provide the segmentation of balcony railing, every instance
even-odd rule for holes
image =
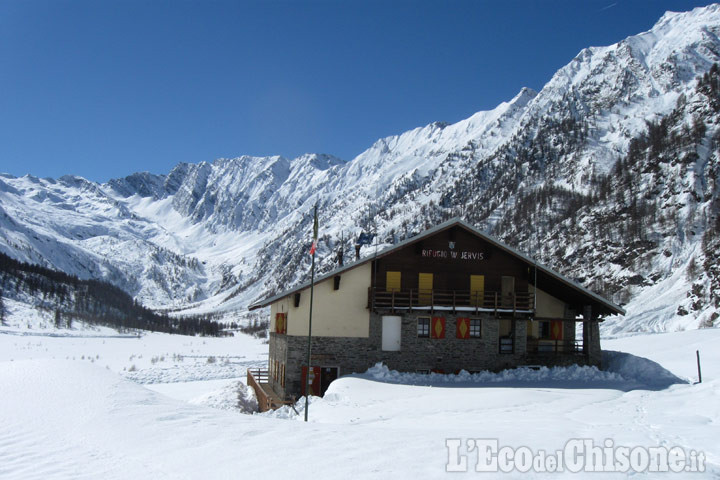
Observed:
[[[514,312],[531,313],[534,308],[534,294],[530,292],[522,292],[504,293],[491,291],[433,290],[416,289],[387,291],[370,287],[368,294],[368,307],[374,310],[443,310],[479,312]]]
[[[532,337],[528,337],[527,342],[527,354],[543,355],[566,354],[583,354],[583,347],[582,343],[574,340],[561,340],[539,339]]]
[[[284,405],[291,405],[294,411],[294,399],[286,401],[280,399],[273,391],[269,384],[270,379],[269,370],[259,369],[247,369],[247,385],[255,391],[260,412],[264,412],[268,410],[279,408]]]

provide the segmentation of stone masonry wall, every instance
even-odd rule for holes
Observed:
[[[382,350],[382,315],[370,314],[369,338],[339,337],[313,337],[311,361],[313,366],[339,367],[339,375],[364,372],[378,362],[382,362],[392,369],[402,371],[432,370],[453,373],[463,369],[471,372],[485,370],[498,371],[523,365],[541,365],[599,364],[599,332],[595,321],[589,355],[528,355],[527,350],[527,319],[519,318],[514,321],[514,352],[499,354],[499,319],[489,314],[476,317],[481,319],[481,338],[456,339],[457,318],[468,316],[447,313],[434,315],[446,318],[445,339],[417,338],[417,317],[430,315],[426,313],[407,313],[401,316],[401,350],[396,352]],[[307,337],[280,335],[272,333],[270,339],[270,358],[285,363],[286,386],[283,390],[277,381],[272,384],[275,391],[280,397],[301,396],[302,366],[306,365]],[[575,322],[565,322],[563,335],[567,339],[573,339],[575,334]]]

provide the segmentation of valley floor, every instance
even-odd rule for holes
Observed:
[[[476,475],[477,450],[468,449],[468,439],[495,439],[500,446],[527,447],[533,452],[562,450],[570,439],[590,439],[602,447],[609,438],[615,447],[680,447],[706,455],[705,472],[683,472],[670,478],[717,478],[720,474],[720,352],[716,349],[720,336],[718,329],[624,337],[603,342],[604,349],[628,352],[660,364],[613,353],[609,358],[620,366],[616,373],[544,372],[478,378],[404,377],[379,369],[335,381],[324,399],[312,399],[309,425],[288,409],[265,415],[247,415],[233,409],[236,388],[248,367],[266,365],[268,345],[244,335],[222,339],[149,334],[140,337],[118,336],[110,331],[74,331],[74,336],[51,336],[62,332],[3,328],[0,333],[0,479],[91,479],[354,478],[435,478]],[[467,474],[445,473],[452,451],[467,459]],[[703,384],[696,384],[695,350],[702,351]],[[630,473],[594,474],[581,472],[577,477],[623,478]],[[671,376],[660,365],[678,377],[681,382],[669,385]],[[530,478],[551,475],[530,471]],[[669,475],[646,473],[648,477]]]

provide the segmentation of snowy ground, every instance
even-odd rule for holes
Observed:
[[[218,339],[150,334],[137,338],[113,336],[111,331],[95,331],[93,337],[78,329],[73,336],[50,336],[60,332],[0,328],[0,479],[139,478],[281,478],[433,478],[482,475],[492,479],[496,474],[476,474],[477,451],[467,449],[469,439],[496,439],[500,446],[527,447],[533,452],[561,450],[571,438],[592,439],[599,445],[611,438],[615,447],[677,446],[707,455],[705,473],[639,474],[643,477],[710,478],[720,477],[720,352],[716,349],[720,336],[717,329],[626,337],[605,341],[603,348],[632,354],[608,354],[611,373],[582,369],[519,371],[497,375],[434,376],[400,375],[381,368],[333,382],[325,399],[312,399],[309,425],[288,409],[268,415],[247,415],[225,409],[234,401],[236,386],[248,367],[266,364],[268,345],[246,336]],[[466,455],[468,474],[446,473],[449,457],[448,439],[459,442],[458,454]],[[696,386],[695,349],[702,351],[703,383]],[[608,474],[580,473],[577,477],[607,478]],[[530,471],[530,478],[550,476]],[[627,473],[609,475],[623,479]]]

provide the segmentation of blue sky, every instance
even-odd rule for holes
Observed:
[[[99,182],[141,171],[168,173],[177,162],[198,162],[242,155],[283,155],[291,158],[307,152],[329,153],[350,160],[378,139],[437,121],[455,122],[512,98],[524,85],[539,91],[557,69],[570,61],[584,47],[610,44],[650,28],[666,10],[682,11],[711,2],[656,0],[437,1],[349,0],[319,1],[121,0],[4,0],[0,2],[0,172],[53,178],[73,173]]]

